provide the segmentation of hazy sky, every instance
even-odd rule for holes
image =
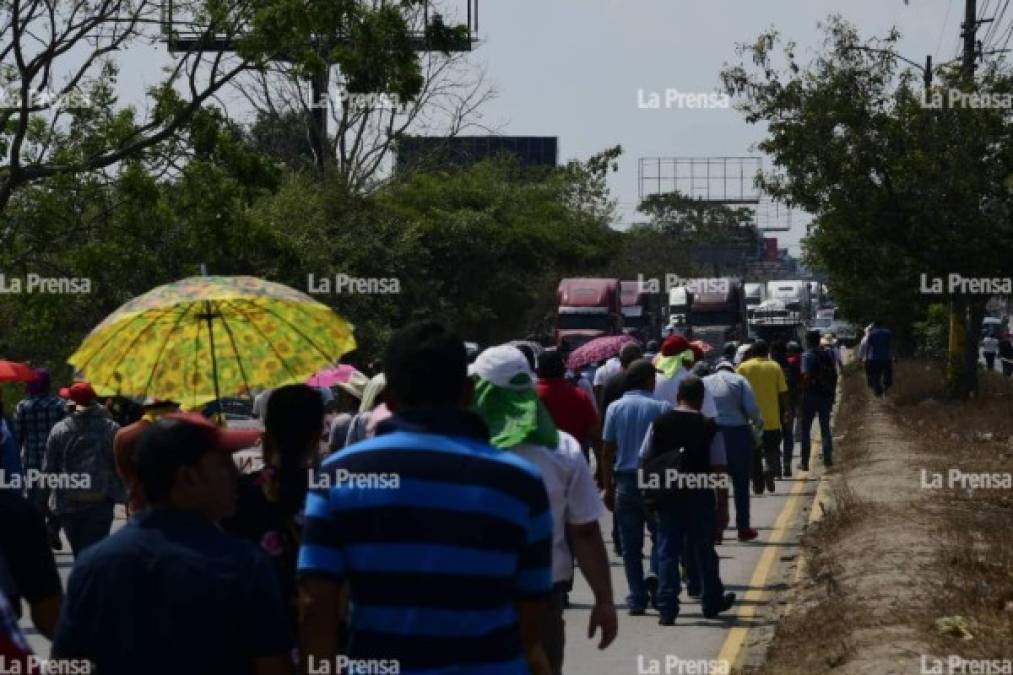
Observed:
[[[510,135],[559,136],[560,161],[587,156],[618,143],[625,148],[618,173],[609,182],[622,208],[624,224],[630,222],[637,202],[637,159],[646,156],[736,156],[753,154],[751,146],[762,138],[763,129],[747,125],[736,110],[640,109],[637,92],[717,92],[722,64],[736,62],[735,43],[751,41],[771,25],[803,47],[799,54],[809,54],[821,38],[816,23],[837,12],[858,26],[864,36],[881,35],[896,25],[904,35],[900,53],[920,63],[931,52],[937,63],[955,57],[964,3],[955,0],[873,0],[705,0],[480,0],[480,48],[469,57],[484,67],[499,96],[484,109],[484,122]],[[122,85],[134,91],[157,80],[162,54],[136,55],[123,64]],[[802,232],[778,236],[795,244]]]

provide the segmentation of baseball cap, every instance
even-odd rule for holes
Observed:
[[[233,429],[221,428],[199,413],[189,412],[180,412],[164,416],[162,420],[173,420],[204,429],[208,445],[205,450],[232,453],[254,446],[262,435],[262,431],[255,429]]]
[[[669,337],[662,343],[661,350],[662,355],[668,357],[677,355],[685,351],[690,347],[689,343],[685,337],[680,335],[674,335]]]
[[[89,406],[99,397],[89,382],[75,382],[69,387],[62,388],[59,393],[59,397],[73,401],[76,405],[83,406]]]
[[[496,386],[517,391],[525,391],[533,388],[535,380],[535,375],[523,353],[517,347],[510,345],[501,345],[484,350],[469,367],[468,372],[470,376],[477,376]]]

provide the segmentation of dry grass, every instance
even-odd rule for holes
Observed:
[[[938,590],[939,617],[963,617],[973,640],[939,632],[933,620],[925,626],[934,636],[938,652],[980,659],[1013,658],[1013,489],[970,489],[949,485],[949,471],[954,470],[967,474],[1013,474],[1013,381],[995,373],[982,373],[980,394],[976,400],[965,402],[942,402],[943,371],[917,362],[907,362],[898,369],[894,417],[899,424],[915,433],[929,469],[944,475],[945,487],[937,493],[937,509],[942,516],[937,524],[940,540],[939,566],[943,572]]]

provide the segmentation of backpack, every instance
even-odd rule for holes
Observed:
[[[821,347],[812,352],[815,357],[812,370],[809,374],[809,383],[806,389],[806,393],[829,398],[835,398],[838,378],[835,360],[828,350]]]
[[[111,495],[109,491],[116,487],[109,484],[112,477],[112,461],[111,435],[107,420],[97,417],[82,419],[74,416],[68,423],[68,440],[63,458],[62,471],[67,474],[86,475],[90,477],[90,490],[73,490],[74,501],[89,501],[105,495]]]
[[[691,505],[693,496],[701,494],[706,488],[692,487],[685,482],[689,477],[698,482],[711,471],[710,448],[717,429],[714,420],[697,415],[700,424],[687,424],[682,420],[675,421],[676,437],[667,439],[657,434],[657,427],[650,452],[642,459],[640,474],[642,498],[649,510],[679,510]],[[661,415],[655,423],[664,425],[677,418],[669,416],[691,414],[674,411]],[[668,444],[669,449],[657,454],[658,443]]]

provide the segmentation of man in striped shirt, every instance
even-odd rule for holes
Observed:
[[[305,535],[299,558],[303,611],[300,641],[306,671],[335,672],[337,664],[349,671],[368,667],[373,672],[466,672],[470,675],[549,672],[540,638],[541,622],[552,587],[551,564],[552,520],[547,496],[538,468],[518,456],[491,447],[487,425],[467,409],[472,394],[463,342],[434,322],[410,326],[392,337],[385,361],[388,403],[395,416],[379,425],[377,437],[351,446],[329,459],[313,477],[307,502]],[[348,654],[337,657],[341,588],[347,584],[352,607]]]

